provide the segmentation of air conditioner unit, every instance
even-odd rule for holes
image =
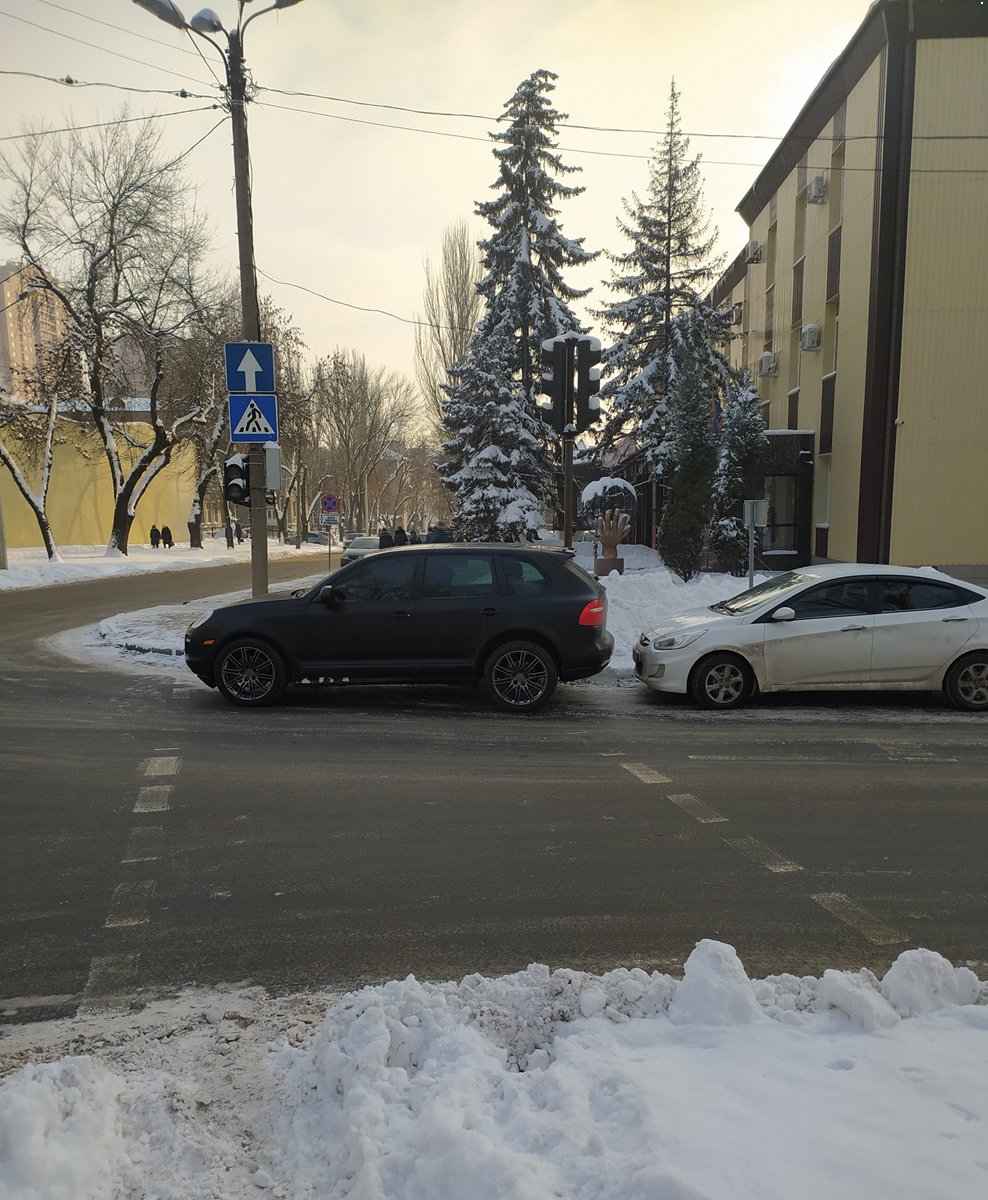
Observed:
[[[807,187],[807,194],[806,198],[808,203],[819,204],[826,202],[827,192],[827,181],[823,175],[818,175],[811,178]]]
[[[761,244],[756,240],[752,240],[747,244],[745,252],[745,263],[758,263],[761,259]]]
[[[822,336],[820,326],[815,324],[807,324],[802,327],[800,335],[800,349],[805,351],[812,350],[818,350],[821,346]]]
[[[778,366],[776,355],[770,351],[766,351],[759,355],[758,362],[758,372],[759,376],[777,376]]]

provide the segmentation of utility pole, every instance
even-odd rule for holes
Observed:
[[[261,342],[260,318],[253,250],[253,233],[246,109],[246,80],[242,44],[242,30],[234,29],[228,34],[229,48],[227,66],[233,141],[243,339],[249,342]],[[265,479],[264,448],[260,443],[248,447],[249,458],[252,596],[256,598],[268,595],[267,514]]]
[[[187,23],[175,0],[132,0],[141,8],[181,31],[194,33],[212,45],[221,56],[226,73],[227,95],[232,123],[243,337],[245,342],[260,342],[261,334],[255,270],[246,110],[246,73],[243,50],[244,31],[251,21],[268,12],[292,7],[301,0],[277,0],[243,20],[244,0],[238,0],[239,24],[227,32],[213,9],[204,8]],[[248,446],[250,490],[252,593],[255,598],[268,593],[267,516],[264,447],[260,443]],[[223,35],[227,43],[227,52],[209,35]]]

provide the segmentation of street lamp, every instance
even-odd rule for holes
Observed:
[[[141,8],[176,28],[193,33],[211,44],[221,57],[226,75],[226,99],[232,122],[243,341],[261,341],[261,334],[254,257],[246,108],[246,75],[243,51],[243,39],[246,28],[254,20],[265,13],[294,6],[302,0],[277,0],[243,20],[244,8],[252,0],[238,0],[238,24],[228,32],[213,9],[203,8],[187,22],[174,0],[132,0]],[[267,515],[263,445],[250,447],[252,595],[256,597],[266,595],[268,590],[267,533]],[[226,50],[212,35],[222,35],[226,40]]]

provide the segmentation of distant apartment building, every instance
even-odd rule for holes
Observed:
[[[33,270],[15,262],[0,263],[0,393],[28,400],[33,391],[32,379],[45,352],[52,350],[60,344],[64,336],[65,326],[60,304],[53,296],[32,286]]]
[[[758,386],[767,423],[775,431],[800,431],[803,470],[793,466],[766,481],[777,521],[787,520],[815,559],[933,564],[974,579],[988,577],[988,6],[976,0],[875,0],[856,34],[813,91],[796,120],[737,208],[751,230],[749,242],[712,291],[714,303],[735,306],[735,361],[748,367]]]

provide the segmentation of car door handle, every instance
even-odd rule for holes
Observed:
[[[864,625],[852,624],[853,625],[848,625],[841,628],[841,632],[852,631],[859,631],[863,630],[868,627]]]
[[[406,619],[410,618],[411,614],[409,611],[403,610],[397,610],[393,613],[394,619]]]
[[[499,610],[493,607],[489,607],[481,610],[481,615],[486,616],[491,616],[499,614]]]
[[[968,620],[969,618],[965,616],[957,615],[959,616],[949,616],[941,619],[945,623],[950,622],[963,622]]]

